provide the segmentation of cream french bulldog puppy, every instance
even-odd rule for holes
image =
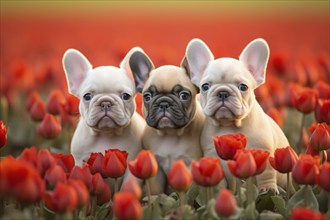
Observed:
[[[63,57],[63,64],[70,93],[76,96],[80,99],[79,109],[81,117],[72,139],[71,146],[71,152],[75,160],[76,165],[82,165],[83,161],[87,161],[92,152],[99,152],[103,153],[110,148],[114,148],[127,151],[129,160],[133,159],[142,148],[141,138],[145,123],[143,119],[139,114],[135,112],[135,96],[136,92],[134,80],[128,64],[129,58],[133,52],[142,50],[139,48],[133,48],[126,56],[122,62],[120,68],[112,66],[103,66],[92,68],[92,66],[85,56],[75,49],[70,49],[66,51]]]
[[[130,59],[130,65],[136,84],[137,91],[142,92],[143,98],[143,112],[147,125],[144,131],[142,139],[144,148],[152,150],[156,157],[159,166],[159,170],[151,185],[153,194],[158,194],[166,191],[166,175],[171,167],[171,163],[182,158],[189,167],[192,159],[196,160],[202,156],[200,144],[200,135],[204,119],[203,113],[196,99],[198,90],[191,82],[189,76],[189,69],[184,61],[181,67],[166,65],[155,69],[153,63],[145,53],[138,51],[133,53]]]
[[[284,134],[277,124],[266,114],[256,100],[254,90],[259,86],[265,82],[265,78],[266,68],[269,56],[269,47],[265,40],[261,39],[257,39],[248,44],[241,54],[239,60],[231,58],[226,58],[214,59],[213,55],[205,43],[198,39],[194,39],[187,45],[186,56],[191,72],[191,81],[201,89],[201,106],[206,117],[204,127],[201,136],[201,145],[203,150],[204,156],[217,156],[212,137],[232,133],[242,132],[248,139],[247,147],[269,151],[272,156],[276,148],[289,146],[288,141]],[[260,192],[271,190],[278,193],[277,183],[284,185],[285,178],[277,172],[268,164],[266,169],[262,174],[257,176],[257,185]],[[231,181],[230,175],[227,171],[226,176],[227,181]]]

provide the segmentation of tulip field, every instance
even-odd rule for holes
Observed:
[[[28,219],[89,220],[182,219],[186,220],[251,219],[287,219],[330,220],[330,1],[203,1],[8,1],[1,1],[0,29],[0,220]],[[125,55],[132,47],[139,46],[149,55],[156,67],[169,64],[179,66],[185,54],[187,43],[194,38],[199,38],[208,44],[216,58],[225,57],[237,58],[248,43],[257,38],[264,38],[270,46],[270,56],[267,67],[266,83],[255,90],[257,99],[263,110],[282,128],[291,146],[277,149],[274,154],[247,146],[247,137],[240,133],[212,137],[217,154],[214,158],[203,157],[187,166],[183,160],[173,161],[167,177],[168,190],[164,194],[154,195],[150,193],[150,179],[156,175],[159,165],[152,150],[143,150],[132,160],[128,160],[128,153],[110,147],[106,152],[94,152],[82,166],[76,166],[70,150],[71,139],[79,119],[79,99],[69,93],[62,63],[63,53],[71,47],[82,52],[95,67],[110,65],[118,67]],[[257,190],[256,177],[264,171],[268,164],[288,179],[287,186],[278,187],[278,192]],[[226,168],[232,174],[233,182],[226,187],[221,184],[225,177]],[[136,94],[136,111],[142,115],[142,95]],[[121,185],[121,180],[128,170],[132,175]]]

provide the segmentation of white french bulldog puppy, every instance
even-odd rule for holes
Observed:
[[[92,68],[92,66],[85,56],[75,49],[70,49],[66,51],[63,57],[63,64],[70,93],[78,97],[80,100],[79,110],[81,115],[80,119],[71,142],[71,152],[75,160],[76,165],[82,165],[83,161],[87,161],[92,152],[99,152],[103,153],[110,148],[115,149],[124,150],[128,152],[128,160],[133,159],[142,148],[141,138],[145,123],[143,119],[135,110],[135,96],[136,92],[134,80],[128,64],[129,58],[134,51],[143,51],[137,47],[130,50],[120,65],[120,68],[112,66],[103,66]]]
[[[269,48],[265,40],[261,39],[257,39],[248,44],[241,54],[239,60],[231,58],[221,58],[215,60],[213,55],[205,43],[198,39],[194,39],[187,45],[186,56],[191,72],[191,81],[201,89],[201,105],[206,117],[204,127],[201,136],[201,145],[205,156],[217,157],[212,137],[232,133],[242,132],[248,139],[247,147],[269,151],[272,156],[276,148],[289,146],[288,141],[280,127],[266,114],[256,100],[254,90],[259,86],[265,82],[265,78],[266,68],[269,56]],[[267,168],[262,174],[257,176],[257,185],[260,192],[271,190],[278,193],[277,182],[281,185],[285,185],[285,179],[281,174],[276,172],[268,163]],[[227,172],[226,177],[227,181],[231,182],[231,174]]]
[[[192,159],[196,160],[202,156],[202,151],[200,145],[200,134],[203,126],[204,116],[196,97],[198,90],[191,82],[189,76],[189,69],[186,65],[185,59],[181,67],[166,65],[155,69],[153,63],[145,53],[138,51],[133,53],[130,59],[130,65],[136,84],[137,91],[142,92],[143,98],[143,112],[147,124],[142,139],[144,148],[152,150],[156,157],[159,167],[156,177],[152,179],[152,194],[158,194],[163,192],[167,192],[166,186],[167,176],[172,163],[182,158],[189,167]]]

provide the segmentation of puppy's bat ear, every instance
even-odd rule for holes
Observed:
[[[180,66],[185,70],[187,75],[188,75],[189,78],[191,78],[191,73],[187,58],[185,56],[181,62],[181,65]],[[196,89],[197,92],[199,93],[200,90],[199,87],[194,84],[193,84]]]
[[[257,85],[258,86],[264,83],[265,79],[266,69],[269,57],[269,49],[268,45],[266,41],[262,39],[256,39],[247,45],[241,54],[239,58],[245,65],[251,73],[256,81]]]
[[[78,97],[79,97],[79,88],[82,83],[87,75],[88,71],[92,69],[92,65],[90,63],[84,55],[78,51],[74,49],[68,49],[64,54],[62,61],[63,67],[65,72],[66,78],[68,84],[69,92],[70,93]]]
[[[129,63],[130,61],[130,59],[132,55],[133,54],[138,51],[143,52],[143,50],[139,47],[133,47],[126,55],[120,64],[120,68],[124,70],[125,70],[125,71],[130,79],[134,82],[134,77]]]
[[[129,64],[135,80],[136,90],[141,93],[144,87],[145,83],[149,77],[150,72],[154,69],[154,66],[152,62],[148,56],[142,51],[135,51],[131,56],[129,60]]]
[[[199,39],[194,39],[189,42],[189,43],[186,50],[186,59],[188,64],[189,70],[189,74],[192,82],[198,87],[200,86],[200,81],[209,62],[215,59],[212,53],[208,47],[204,42]]]

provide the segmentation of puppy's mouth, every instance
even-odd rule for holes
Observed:
[[[159,109],[154,109],[150,112],[149,113],[146,119],[148,125],[154,128],[159,129],[165,129],[167,128],[176,129],[184,127],[188,122],[189,120],[187,116],[181,111],[175,108],[169,108],[165,110]]]

